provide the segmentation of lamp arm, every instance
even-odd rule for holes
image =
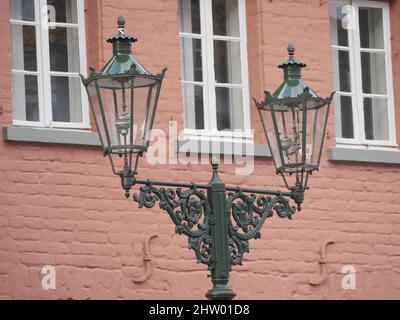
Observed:
[[[147,185],[156,186],[171,187],[186,188],[207,189],[211,188],[210,184],[202,184],[182,182],[166,181],[159,181],[147,179],[134,179],[134,185]],[[293,197],[293,192],[275,191],[266,189],[246,188],[239,187],[235,186],[226,186],[226,191],[242,191],[240,192],[259,194],[281,196]]]

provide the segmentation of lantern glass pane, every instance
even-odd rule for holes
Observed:
[[[137,154],[141,153],[147,149],[154,118],[161,81],[152,80],[135,76],[125,77],[101,78],[94,81],[87,86],[92,109],[96,123],[105,151],[109,152],[111,162],[116,173],[127,167],[131,170],[134,170]],[[142,84],[151,84],[146,86]]]
[[[276,120],[274,124],[277,132],[277,138],[276,140],[280,154],[281,162],[283,167],[283,171],[288,172],[297,172],[298,167],[302,165],[301,147],[302,139],[302,121],[303,123],[302,111],[300,107],[296,105],[272,105],[271,112],[272,121]]]
[[[143,86],[135,87],[135,81],[142,82],[142,79],[136,78],[131,78],[127,81],[121,81],[121,78],[115,78],[115,80],[105,79],[98,80],[99,88],[103,101],[104,111],[110,137],[110,146],[113,153],[125,153],[126,150],[136,153],[142,151],[146,146],[146,142],[144,138],[147,130],[149,126],[145,124],[150,118],[153,107],[151,96],[153,86]]]
[[[88,92],[97,127],[105,149],[109,149],[114,153],[124,154],[126,151],[136,153],[140,152],[147,148],[148,138],[146,134],[152,126],[152,120],[154,117],[154,108],[156,104],[157,94],[160,82],[155,81],[138,77],[121,78],[121,77],[99,79],[88,85]],[[145,86],[141,86],[146,83],[151,85]]]
[[[144,130],[142,137],[142,144],[148,147],[150,141],[151,131],[153,127],[155,119],[156,110],[157,110],[158,97],[160,92],[161,86],[161,82],[156,83],[153,87],[147,88],[147,96],[146,107],[143,120]]]
[[[329,108],[329,105],[325,103],[312,101],[305,102],[307,108],[307,112],[306,117],[307,117],[306,128],[305,153],[305,160],[306,170],[312,170],[318,168],[324,139],[324,130]]]
[[[92,113],[96,126],[103,148],[104,149],[108,148],[109,144],[107,136],[106,131],[107,130],[105,122],[103,120],[102,113],[100,105],[101,105],[101,98],[98,94],[97,90],[96,89],[96,82],[94,81],[87,86],[87,91],[90,104]]]
[[[266,106],[265,109],[261,110],[260,115],[261,113],[261,119],[263,123],[263,125],[270,149],[276,168],[277,169],[279,169],[282,165],[282,159],[281,159],[279,146],[276,133],[274,124],[269,106]]]

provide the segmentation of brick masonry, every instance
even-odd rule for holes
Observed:
[[[158,209],[138,210],[136,204],[124,198],[118,179],[111,174],[108,163],[95,148],[0,142],[0,299],[115,299],[177,299],[182,298],[201,299],[210,286],[204,266],[195,264],[193,252],[188,250],[186,237],[174,234],[174,228],[166,214]],[[400,166],[329,162],[323,157],[320,171],[311,179],[311,190],[307,192],[303,211],[290,221],[275,218],[264,224],[262,239],[250,242],[251,252],[245,256],[244,266],[233,268],[230,285],[237,291],[239,299],[358,299],[364,298],[400,299]],[[285,49],[289,40],[295,44],[299,57],[309,65],[303,76],[308,84],[322,95],[328,95],[332,89],[329,22],[326,0],[247,0],[247,16],[250,81],[250,94],[260,98],[264,88],[273,89],[279,85],[282,75],[276,66],[285,56]],[[101,65],[110,55],[110,47],[100,40],[115,33],[115,19],[122,12],[126,17],[128,30],[141,40],[135,46],[136,57],[153,72],[168,65],[169,71],[164,85],[155,126],[166,129],[168,120],[176,120],[182,125],[182,100],[180,86],[180,64],[177,0],[119,0],[87,0],[89,60],[93,66]],[[0,50],[2,65],[0,72],[0,126],[11,125],[12,119],[8,1],[0,1],[0,30],[4,38]],[[279,178],[274,176],[272,160],[256,159],[254,175],[243,177],[234,176],[234,165],[222,165],[221,174],[226,183],[269,188],[283,187]],[[179,165],[152,166],[142,162],[140,172],[142,177],[181,179],[204,182],[210,178],[209,166]],[[131,280],[143,273],[142,244],[147,235],[157,231],[158,237],[151,240],[151,252],[154,257],[155,270],[146,282],[138,284]],[[400,1],[391,1],[393,65],[394,71],[400,67]],[[318,262],[320,242],[330,238],[336,241],[327,248],[327,280],[317,287],[308,284],[308,278],[319,270]],[[41,286],[41,267],[52,264],[57,270],[57,290],[43,290]],[[357,272],[357,290],[343,290],[341,286],[343,265],[353,265]],[[400,81],[398,72],[394,72],[396,113],[399,121]],[[257,139],[263,143],[260,123],[253,107],[251,117]],[[327,146],[334,146],[334,123],[331,115],[328,129]]]

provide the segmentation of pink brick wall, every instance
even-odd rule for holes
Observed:
[[[193,251],[187,250],[187,238],[174,234],[174,228],[167,215],[156,207],[151,210],[138,210],[136,204],[124,198],[118,179],[111,175],[108,163],[95,148],[0,142],[0,298],[96,299],[101,298],[144,299],[188,298],[201,299],[210,286],[204,266],[195,264]],[[329,162],[323,157],[320,172],[311,179],[311,190],[307,192],[303,211],[291,221],[274,218],[264,225],[262,239],[250,243],[251,252],[245,256],[244,267],[234,267],[230,283],[240,299],[400,298],[400,166]],[[305,80],[323,96],[332,91],[329,28],[326,0],[276,1],[247,0],[251,94],[260,97],[264,88],[272,90],[280,83],[282,75],[276,66],[285,56],[285,48],[290,40],[296,45],[298,56],[310,66],[304,73]],[[168,120],[176,120],[182,125],[177,0],[89,0],[87,19],[91,24],[90,38],[95,48],[89,47],[89,59],[96,67],[110,56],[110,46],[95,41],[115,33],[115,19],[121,12],[125,15],[129,31],[140,39],[134,50],[139,60],[152,71],[159,71],[164,65],[169,67],[155,126],[166,129]],[[8,1],[0,1],[0,32],[5,39],[0,48],[2,67],[0,73],[0,125],[11,125],[10,56],[8,14]],[[246,177],[234,176],[234,165],[222,165],[221,174],[226,183],[269,188],[283,187],[279,178],[275,176],[271,160],[257,159],[254,175]],[[209,166],[179,165],[151,166],[141,162],[140,177],[179,180],[184,176],[188,180],[207,182],[210,177]],[[320,242],[331,237],[336,242],[328,247],[327,279],[321,286],[310,286],[307,279],[318,271]],[[148,280],[138,285],[131,280],[144,272],[142,242],[151,232],[158,232],[158,237],[150,241],[155,270]],[[400,30],[399,24],[400,8],[399,1],[392,1],[392,23],[394,68],[399,68]],[[45,291],[41,286],[41,267],[52,264],[57,270],[57,289]],[[349,264],[357,269],[357,290],[342,290],[342,267]],[[258,141],[263,141],[259,120],[252,106],[252,120]],[[330,117],[327,145],[334,146],[334,125]],[[396,110],[399,102],[399,76],[395,72]]]

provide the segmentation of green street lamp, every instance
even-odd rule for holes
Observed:
[[[162,83],[166,70],[162,70],[159,74],[150,74],[132,55],[132,43],[137,42],[136,38],[125,33],[125,20],[121,15],[118,19],[118,33],[106,41],[113,45],[113,56],[99,72],[92,68],[89,78],[83,80],[84,85],[86,86],[92,112],[103,148],[104,154],[109,157],[113,172],[121,177],[121,183],[126,192],[126,196],[129,197],[129,191],[134,181],[139,158],[148,149],[150,134],[153,125]]]
[[[205,184],[138,179],[138,160],[147,150],[156,112],[161,86],[165,73],[165,69],[158,74],[150,74],[131,54],[131,44],[137,40],[125,33],[125,19],[118,17],[118,33],[107,41],[113,44],[113,58],[98,72],[92,69],[89,77],[82,80],[87,89],[92,112],[103,148],[104,155],[109,157],[113,173],[120,176],[122,186],[125,190],[125,195],[129,198],[131,188],[137,185],[141,185],[139,192],[133,195],[133,200],[137,202],[140,208],[153,208],[158,202],[161,209],[167,212],[175,226],[176,233],[187,235],[190,249],[194,250],[197,262],[207,265],[213,286],[206,294],[207,299],[232,299],[237,295],[228,285],[230,272],[233,266],[242,265],[244,254],[250,250],[248,240],[260,238],[262,225],[275,213],[281,218],[291,218],[296,211],[301,209],[309,175],[319,168],[331,98],[320,98],[301,79],[301,68],[306,67],[294,57],[294,47],[288,46],[289,58],[279,67],[284,69],[284,82],[272,96],[267,91],[262,102],[255,101],[260,114],[277,173],[283,176],[288,191],[275,191],[242,187],[228,186],[219,178],[217,162],[212,163],[213,174],[210,182]],[[291,204],[291,200],[296,204],[297,208]]]
[[[329,97],[324,98],[317,95],[301,78],[301,71],[306,65],[295,58],[294,54],[295,49],[290,43],[288,47],[289,58],[277,67],[284,70],[284,81],[272,95],[266,91],[263,102],[254,101],[258,109],[264,130],[277,173],[282,176],[286,186],[290,190],[306,190],[309,176],[314,171],[319,169],[330,106],[334,93]]]

